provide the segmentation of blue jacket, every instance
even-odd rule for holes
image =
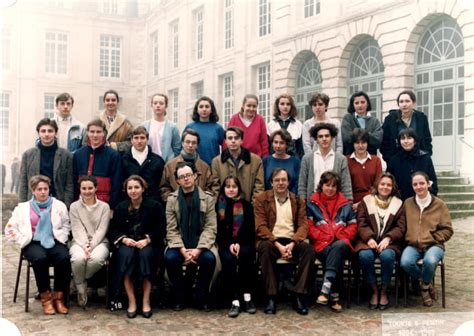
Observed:
[[[72,125],[69,127],[67,141],[67,150],[71,153],[73,153],[83,145],[84,137],[85,133],[85,129],[84,125],[80,122],[76,120],[72,119]],[[58,121],[56,117],[51,119],[58,122]]]
[[[160,145],[162,154],[161,156],[165,162],[175,157],[180,154],[181,150],[181,138],[177,126],[173,123],[167,120],[166,120],[164,125],[163,134],[161,138]],[[143,125],[149,133],[150,129],[151,120],[146,120]]]

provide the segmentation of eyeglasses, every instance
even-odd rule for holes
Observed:
[[[193,173],[189,173],[187,174],[178,176],[178,179],[181,180],[187,179],[193,177],[194,175]]]

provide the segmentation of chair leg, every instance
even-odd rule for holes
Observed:
[[[18,291],[19,284],[21,272],[23,259],[23,255],[24,254],[20,253],[20,257],[19,262],[17,273],[16,281],[15,285],[13,302],[16,303]]]
[[[407,288],[408,276],[404,271],[402,274],[403,279],[404,295],[404,306],[407,307]]]
[[[27,273],[26,278],[25,303],[25,312],[28,312],[29,310],[29,293],[30,275],[30,268],[31,266],[29,260],[27,263]]]
[[[348,281],[347,286],[348,290],[347,301],[347,308],[350,308],[351,304],[351,290],[352,278],[351,276],[352,270],[350,261],[348,261],[348,270],[347,268],[348,276]]]
[[[442,296],[442,307],[445,308],[446,308],[445,291],[445,267],[444,262],[442,262],[440,267],[441,269],[441,278]]]
[[[399,266],[397,263],[395,266],[395,306],[398,306],[398,302],[399,288]]]

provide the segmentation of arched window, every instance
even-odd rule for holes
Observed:
[[[380,49],[377,43],[372,37],[368,37],[359,43],[352,53],[350,59],[348,71],[348,88],[349,96],[358,91],[364,91],[369,95],[371,102],[372,109],[371,114],[381,119],[383,82],[384,78],[384,66]]]
[[[464,46],[462,33],[456,22],[447,16],[443,16],[432,23],[425,31],[419,40],[416,51],[415,78],[415,89],[417,97],[417,109],[427,114],[433,138],[434,153],[433,157],[436,167],[444,169],[456,169],[460,164],[460,149],[459,136],[464,135]],[[454,155],[446,155],[445,148]]]
[[[313,115],[312,111],[308,105],[308,102],[312,94],[321,90],[321,86],[322,82],[320,65],[314,54],[312,52],[308,52],[303,55],[301,64],[298,68],[296,78],[296,84],[295,101],[298,112],[298,116],[301,121],[311,118]]]

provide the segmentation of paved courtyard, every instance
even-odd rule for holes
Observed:
[[[290,305],[280,304],[276,315],[272,316],[265,315],[260,306],[256,315],[241,314],[237,319],[227,318],[227,309],[217,310],[209,313],[199,312],[193,309],[186,309],[180,312],[175,312],[167,309],[159,310],[155,309],[151,319],[145,319],[139,316],[132,320],[125,318],[125,311],[109,312],[103,305],[95,304],[85,310],[78,307],[72,301],[69,316],[46,316],[42,314],[41,304],[33,298],[36,287],[32,273],[30,288],[31,293],[29,314],[24,312],[24,272],[22,276],[17,303],[13,303],[13,292],[18,261],[19,249],[2,237],[2,310],[2,316],[16,324],[24,335],[143,335],[147,334],[166,335],[212,335],[223,334],[246,335],[361,335],[382,335],[382,315],[380,311],[370,311],[365,301],[358,305],[353,303],[351,308],[344,310],[340,315],[316,306],[311,308],[309,315],[301,316],[292,310]],[[409,297],[409,308],[404,308],[403,304],[390,308],[385,315],[398,313],[474,312],[474,218],[467,219],[455,220],[454,225],[455,234],[447,244],[446,266],[447,284],[447,310],[442,309],[440,300],[431,308],[422,307],[420,297]],[[439,273],[436,282],[440,284]],[[1,330],[0,335],[6,336]]]

